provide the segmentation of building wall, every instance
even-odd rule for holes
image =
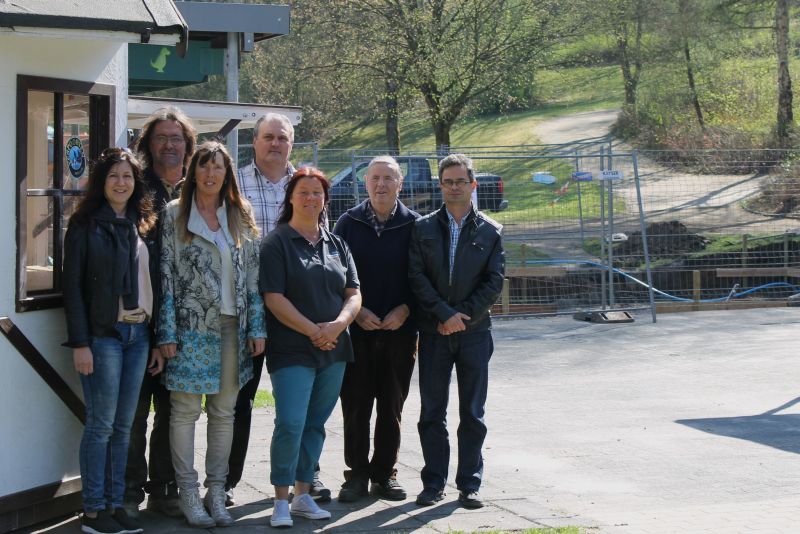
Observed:
[[[18,74],[97,82],[116,85],[115,120],[115,137],[119,146],[126,145],[127,83],[127,45],[113,40],[82,40],[0,34],[0,177],[2,192],[0,199],[0,282],[0,316],[9,316],[81,398],[80,383],[72,365],[71,351],[59,345],[66,339],[63,309],[15,313],[16,249],[16,98]],[[4,337],[0,337],[0,448],[0,497],[39,486],[79,476],[78,449],[82,428],[80,423]]]

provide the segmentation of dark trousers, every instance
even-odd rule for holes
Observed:
[[[233,437],[229,459],[229,469],[226,481],[226,489],[233,488],[241,481],[248,448],[251,426],[253,405],[264,366],[265,356],[261,355],[252,359],[254,376],[239,392],[235,407]]]
[[[393,475],[400,445],[401,412],[408,393],[414,365],[417,340],[416,334],[382,332],[382,333],[352,336],[355,361],[347,364],[340,395],[344,424],[344,449],[345,463],[351,469],[350,477],[368,478],[376,482],[382,481]],[[376,417],[373,455],[370,461],[370,425],[373,403],[376,407]]]
[[[467,492],[476,491],[480,488],[483,469],[482,447],[487,430],[484,420],[488,383],[488,365],[493,349],[492,333],[488,331],[459,333],[448,336],[421,333],[419,347],[419,381],[421,400],[421,412],[418,427],[425,465],[421,473],[423,486],[443,490],[447,482],[450,451],[446,423],[449,389],[453,366],[456,370],[459,402],[458,449],[458,464],[456,476],[456,485],[459,490]]]
[[[145,496],[145,491],[155,497],[177,496],[177,490],[169,440],[170,404],[170,393],[160,381],[161,375],[152,376],[145,372],[131,429],[125,480],[125,500],[141,503]],[[153,427],[150,437],[149,466],[149,482],[148,479],[148,461],[146,457],[147,435],[147,422],[152,400],[155,411]]]

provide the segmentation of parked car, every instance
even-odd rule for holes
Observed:
[[[419,156],[398,156],[396,158],[404,176],[403,186],[399,196],[401,201],[410,208],[422,214],[427,214],[440,206],[442,202],[441,192],[437,176],[431,172],[431,159]],[[344,211],[356,205],[368,197],[364,180],[369,161],[364,160],[348,166],[331,177],[330,200],[328,215],[331,224],[335,223]],[[503,198],[503,181],[500,176],[487,173],[476,173],[476,179],[478,183],[477,192],[478,209],[497,211],[507,209],[508,201]]]

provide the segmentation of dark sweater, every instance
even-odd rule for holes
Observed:
[[[343,238],[349,246],[355,262],[361,285],[362,305],[370,310],[382,320],[393,308],[405,303],[413,313],[415,307],[408,277],[408,254],[413,223],[420,216],[399,202],[394,214],[387,222],[379,236],[366,215],[366,200],[342,214],[332,231]],[[417,328],[412,314],[397,332],[410,334],[416,332]],[[385,331],[364,331],[354,322],[350,325],[351,335],[366,335]]]

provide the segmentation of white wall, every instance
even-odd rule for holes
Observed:
[[[66,336],[62,309],[15,314],[16,249],[16,106],[18,74],[105,83],[116,86],[116,125],[114,137],[117,145],[124,146],[127,109],[127,44],[111,41],[63,39],[0,34],[0,163],[0,252],[0,316],[9,316],[77,393],[82,396],[79,380],[72,366],[70,350],[60,346]],[[0,336],[0,448],[0,496],[6,495],[79,475],[78,450],[82,426],[79,422],[4,337]]]

